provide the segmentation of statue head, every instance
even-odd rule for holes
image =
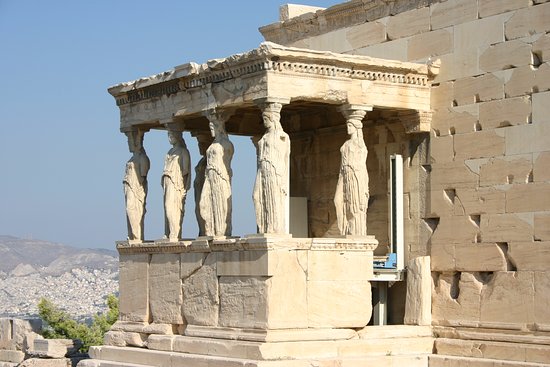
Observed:
[[[221,136],[226,134],[225,127],[225,122],[221,119],[216,117],[209,119],[209,127],[211,134],[212,138],[217,138]]]
[[[281,128],[280,121],[280,113],[282,106],[280,103],[267,103],[264,108],[262,112],[262,116],[264,125],[268,130]]]
[[[130,131],[125,133],[128,139],[128,143],[129,149],[130,152],[135,153],[141,151],[143,148],[143,144],[144,132],[139,130],[135,130],[137,131]]]
[[[168,130],[167,135],[168,133],[168,138],[171,145],[183,145],[184,141],[182,136],[182,132],[173,130]]]

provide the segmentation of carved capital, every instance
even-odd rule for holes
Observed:
[[[352,121],[356,121],[361,122],[364,118],[368,112],[373,110],[373,107],[369,105],[346,104],[339,107],[339,111],[343,114],[347,122]]]
[[[429,132],[431,127],[432,113],[431,111],[404,111],[398,113],[398,117],[404,127],[406,133],[410,134],[413,133],[418,133]]]
[[[211,122],[216,123],[221,125],[225,125],[225,122],[235,113],[234,109],[224,109],[217,107],[215,108],[210,108],[203,112],[203,116],[204,116]]]

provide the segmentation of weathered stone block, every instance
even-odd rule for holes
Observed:
[[[307,271],[307,277],[308,281],[330,281],[337,280],[364,281],[372,279],[372,268],[368,267],[373,261],[371,253],[358,253],[346,251],[310,251],[308,256]]]
[[[372,57],[381,58],[392,59],[402,61],[407,61],[407,56],[408,40],[405,38],[395,40],[381,43],[382,44],[376,44],[361,48],[356,49],[349,52],[352,54],[368,56]]]
[[[533,237],[533,216],[530,212],[525,214],[489,214],[481,215],[481,221],[480,225],[481,231],[481,238],[483,242],[501,242],[524,241],[531,241]]]
[[[33,346],[33,341],[37,338],[42,338],[40,334],[42,329],[42,320],[38,318],[30,319],[19,319],[15,318],[11,319],[5,318],[7,319],[0,319],[0,341],[2,341],[5,348],[0,347],[0,349],[13,349],[25,352]]]
[[[500,136],[492,130],[474,132],[454,135],[454,140],[455,160],[459,161],[467,159],[491,157],[503,155],[505,151],[505,141],[504,137]]]
[[[534,314],[534,276],[533,272],[496,272],[481,293],[481,306],[480,313],[482,325],[506,326],[512,324],[518,324],[522,325],[531,324],[535,321]]]
[[[321,35],[312,37],[307,40],[308,48],[316,50],[320,50],[343,53],[352,50],[352,48],[349,44],[347,40],[347,29],[338,29],[323,34]]]
[[[509,244],[508,254],[511,261],[519,271],[544,271],[548,270],[548,265],[550,262],[550,242],[513,242]]]
[[[549,212],[539,213],[534,213],[534,239],[538,241],[550,241],[550,210]]]
[[[148,336],[147,334],[135,332],[115,331],[110,330],[104,336],[104,344],[106,345],[122,347],[130,346],[137,347],[144,347]]]
[[[550,18],[550,4],[543,4],[529,7],[516,11],[507,23],[506,21],[505,28],[506,39],[514,39],[528,36],[537,33],[544,33],[550,29],[550,25],[548,21]]]
[[[479,16],[482,18],[515,10],[528,7],[530,4],[531,6],[530,0],[478,0],[478,6]]]
[[[483,283],[472,274],[467,272],[460,273],[443,273],[435,276],[435,288],[432,299],[432,312],[433,324],[438,325],[471,326],[475,326],[479,323],[480,315],[480,306]]]
[[[505,85],[505,93],[507,97],[511,97],[522,96],[532,93],[534,88],[537,84],[537,77],[536,79],[537,70],[531,65],[525,65],[512,70],[510,78]]]
[[[507,263],[503,251],[495,244],[480,243],[476,244],[455,244],[455,270],[460,271],[476,272],[497,271],[507,271]]]
[[[431,90],[431,106],[432,110],[436,110],[445,109],[449,108],[453,106],[454,92],[453,88],[454,82],[443,82],[439,84],[432,85]],[[434,123],[432,120],[432,127]]]
[[[528,184],[522,184],[514,185],[506,192],[506,211],[510,213],[516,213],[540,211],[546,211],[550,210],[550,183],[530,183]]]
[[[387,27],[386,25],[388,39],[392,40],[414,35],[420,33],[430,31],[430,10],[427,6],[422,8],[407,11],[388,18]]]
[[[468,189],[457,189],[455,192],[454,209],[455,215],[462,215],[485,214],[485,213],[494,214],[505,213],[505,192],[489,187],[490,188]]]
[[[43,339],[35,339],[33,343],[31,354],[35,356],[40,356],[40,358],[62,358],[77,353],[79,348],[82,346],[82,342],[69,339]]]
[[[438,225],[432,236],[432,247],[435,244],[449,244],[472,243],[476,243],[476,237],[479,232],[479,228],[476,222],[469,216],[456,216],[452,217],[441,217]]]
[[[371,299],[371,287],[369,282],[365,281],[309,281],[307,292],[307,306],[308,326],[314,328],[333,327],[337,328],[366,326],[370,320],[372,308]]]
[[[533,178],[534,182],[541,182],[550,181],[550,169],[547,168],[550,167],[550,151],[542,152],[538,154],[534,154],[534,159]]]
[[[49,359],[31,358],[22,362],[18,367],[68,367],[72,366],[71,359],[67,358]]]
[[[430,248],[431,264],[431,270],[435,272],[449,272],[454,271],[455,267],[455,244],[437,243],[432,243]]]
[[[550,124],[550,92],[545,92],[543,93],[534,93],[532,96],[532,116],[533,124]]]
[[[484,52],[480,56],[479,62],[480,64],[480,69],[484,71],[494,71],[503,70],[511,68],[534,64],[534,62],[531,45],[527,43],[517,40],[511,40],[491,46]]]
[[[384,42],[387,40],[386,29],[386,25],[382,22],[376,21],[368,22],[353,26],[348,28],[346,37],[349,44],[352,50]]]
[[[0,350],[0,361],[4,361],[14,363],[19,363],[23,361],[25,356],[24,352],[19,351],[5,350]]]
[[[451,162],[453,163],[433,164],[430,178],[431,182],[431,189],[434,190],[455,189],[464,188],[474,188],[478,186],[478,175],[467,167],[463,162]]]
[[[527,96],[525,97],[518,97],[481,103],[479,109],[479,122],[483,130],[516,125],[528,124],[531,120],[531,99]]]
[[[193,325],[213,326],[217,326],[219,315],[219,287],[217,273],[217,265],[215,261],[218,255],[224,255],[222,254],[210,254],[205,261],[204,266],[183,280],[183,306],[182,308],[186,323]]]
[[[123,321],[131,321],[142,322],[149,321],[150,314],[149,311],[149,279],[148,275],[149,269],[149,259],[150,255],[146,254],[137,254],[129,255],[121,254],[119,260],[120,307],[119,305],[120,314],[119,318]]]
[[[462,105],[505,98],[504,97],[504,82],[491,73],[488,73],[480,76],[464,78],[456,80],[453,87],[454,95],[454,100],[457,105]]]
[[[408,40],[408,60],[413,61],[426,59],[429,57],[435,58],[437,56],[447,54],[453,51],[453,35],[452,28],[448,29],[442,29],[430,32],[421,33],[412,37]]]
[[[436,137],[431,137],[430,142],[430,158],[432,163],[443,163],[450,162],[454,160],[453,137],[451,134],[446,136]]]
[[[430,256],[423,256],[410,260],[407,267],[407,290],[405,310],[404,323],[410,325],[431,325],[431,302],[432,280],[430,268]]]
[[[314,13],[319,10],[323,10],[324,8],[312,6],[305,5],[289,4],[285,4],[280,6],[279,11],[279,20],[283,22],[307,13]]]
[[[182,324],[184,323],[181,310],[183,299],[180,271],[180,254],[152,254],[149,270],[149,289],[150,299],[149,299],[152,317],[155,323]]]
[[[431,4],[431,28],[433,30],[459,24],[477,19],[477,15],[478,11],[477,6],[477,1],[471,0],[447,0],[449,1]]]
[[[181,266],[180,273],[181,278],[184,279],[188,277],[202,266],[206,257],[209,254],[203,253],[188,252],[186,253],[182,253],[180,258],[180,262]]]
[[[540,62],[550,62],[550,34],[542,34],[539,39],[532,43],[532,50],[537,56]]]
[[[535,307],[534,313],[535,323],[550,326],[550,307],[547,306],[550,305],[550,272],[548,272],[548,267],[544,270],[546,271],[534,272],[534,309]]]
[[[481,165],[480,170],[480,186],[490,186],[515,183],[527,183],[533,168],[531,155],[517,155],[519,156],[514,156],[498,158],[492,158],[485,164]]]
[[[548,151],[550,146],[550,124],[546,123],[534,123],[529,125],[506,127],[503,132],[506,138],[506,155],[510,156],[520,154],[527,154],[539,152]]]
[[[436,111],[432,117],[432,128],[438,135],[443,136],[451,134],[452,135],[460,133],[474,132],[478,122],[479,108],[477,104],[465,106],[447,108]]]
[[[219,325],[226,327],[254,328],[267,329],[267,319],[268,313],[267,304],[268,290],[267,277],[219,277],[220,309]]]

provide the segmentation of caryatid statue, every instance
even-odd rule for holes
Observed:
[[[183,217],[184,216],[186,195],[190,188],[191,184],[191,170],[190,155],[182,136],[182,132],[168,129],[168,138],[170,143],[173,147],[169,150],[165,157],[164,168],[161,181],[164,193],[165,225],[165,237],[173,242],[178,241],[181,237]]]
[[[370,107],[364,106],[345,106],[342,110],[346,118],[347,132],[349,136],[348,140],[343,144],[340,150],[341,154],[341,163],[338,181],[334,201],[336,209],[338,226],[341,235],[362,236],[367,236],[367,212],[369,196],[369,179],[366,162],[368,151],[363,136],[363,126],[362,121]]]
[[[123,181],[125,197],[128,231],[128,240],[133,241],[143,241],[144,237],[144,219],[146,211],[145,207],[147,194],[147,176],[150,166],[150,162],[143,147],[143,143],[144,131],[137,130],[131,131],[125,133],[128,139],[129,151],[134,154],[127,163]]]
[[[259,233],[273,233],[282,234],[287,233],[287,223],[289,191],[289,172],[290,140],[289,135],[284,132],[280,122],[280,112],[283,104],[274,102],[267,102],[263,105],[262,116],[266,130],[264,134],[257,142],[257,172],[253,194],[257,225]]]
[[[202,132],[193,133],[193,135],[197,139],[199,151],[202,157],[195,167],[195,178],[193,183],[195,200],[195,213],[199,229],[199,236],[206,236],[206,231],[205,221],[200,212],[200,200],[205,180],[207,162],[206,155],[207,148],[209,147],[213,140],[213,139],[210,133]]]
[[[205,222],[205,235],[210,236],[230,236],[232,228],[231,215],[232,217],[232,201],[231,182],[232,176],[231,161],[234,153],[234,149],[233,145],[230,141],[225,130],[225,123],[229,116],[228,114],[218,111],[211,111],[207,114],[211,134],[214,139],[206,151],[206,160],[205,179],[200,199],[200,214]]]

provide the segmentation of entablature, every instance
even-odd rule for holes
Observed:
[[[292,103],[320,103],[332,105],[353,104],[369,105],[375,108],[417,111],[424,115],[430,112],[430,84],[433,70],[427,65],[372,58],[371,57],[310,50],[282,46],[266,41],[255,49],[245,53],[233,55],[226,58],[210,60],[206,64],[187,63],[160,74],[117,85],[109,88],[109,93],[114,96],[121,112],[121,129],[132,127],[163,127],[160,121],[174,118],[182,121],[199,119],[210,109],[254,108],[258,100],[269,98],[285,99]],[[408,127],[410,131],[425,130],[425,126],[417,127]]]

